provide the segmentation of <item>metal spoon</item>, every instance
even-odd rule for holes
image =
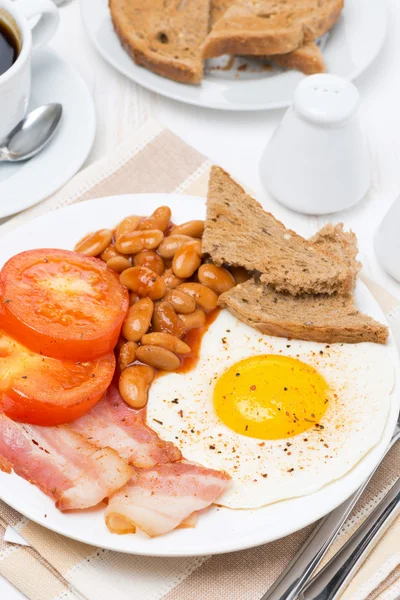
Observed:
[[[41,151],[48,143],[54,135],[62,115],[62,108],[61,104],[55,103],[42,106],[37,108],[31,112],[17,125],[0,145],[0,162],[4,161],[13,162],[23,161],[31,158]]]

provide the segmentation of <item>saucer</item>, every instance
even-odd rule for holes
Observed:
[[[20,163],[0,163],[0,218],[4,218],[33,206],[55,192],[71,179],[84,163],[91,149],[95,137],[96,124],[94,103],[86,85],[75,69],[49,49],[39,49],[34,52],[32,59],[32,85],[29,111],[42,104],[57,102],[63,105],[63,115],[57,131],[53,139],[43,151],[31,160]]]

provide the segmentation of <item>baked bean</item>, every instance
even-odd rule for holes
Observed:
[[[107,262],[107,267],[114,271],[118,273],[120,273],[129,268],[132,266],[130,261],[125,257],[121,256],[117,256],[110,258]]]
[[[169,302],[170,302],[176,312],[182,314],[188,314],[192,312],[196,309],[196,303],[194,299],[190,296],[177,289],[167,289],[164,299]]]
[[[189,246],[194,249],[197,254],[201,259],[202,257],[202,243],[200,239],[193,239],[192,241],[188,243],[188,247]]]
[[[206,316],[204,311],[200,309],[196,309],[193,313],[184,315],[184,314],[179,315],[179,319],[183,325],[186,332],[192,329],[204,326],[206,321]]]
[[[118,363],[120,371],[123,371],[127,366],[135,361],[136,351],[138,344],[132,341],[126,341],[121,347],[119,351]]]
[[[176,276],[173,271],[171,267],[163,273],[162,278],[168,288],[175,288],[179,285],[185,281],[177,277]]]
[[[105,262],[109,261],[108,260],[117,256],[125,256],[123,255],[117,251],[114,244],[110,244],[100,255],[101,260]]]
[[[154,309],[154,304],[150,298],[143,298],[128,308],[128,312],[122,327],[122,335],[129,341],[138,342],[147,331],[150,325]]]
[[[203,234],[204,230],[204,221],[200,220],[193,220],[174,227],[171,232],[171,236],[172,235],[180,234],[190,236],[196,238],[201,238]]]
[[[154,331],[159,332],[165,332],[170,333],[178,337],[181,337],[185,331],[181,321],[179,319],[172,305],[169,302],[163,301],[155,305],[152,322]]]
[[[140,216],[128,216],[120,222],[116,229],[115,236],[118,239],[122,235],[135,231],[138,227],[141,220]]]
[[[121,273],[120,278],[121,284],[142,297],[147,297],[153,300],[161,299],[164,296],[166,289],[165,283],[159,275],[150,269],[140,266],[136,266],[125,270]]]
[[[144,250],[135,255],[134,260],[134,266],[144,266],[156,272],[157,274],[162,275],[165,269],[164,263],[162,257],[152,250]]]
[[[148,345],[142,345],[144,346],[139,346],[136,352],[137,359],[146,364],[157,369],[168,371],[176,370],[180,365],[180,360],[177,355],[163,347]]]
[[[217,294],[221,294],[227,291],[236,285],[234,277],[224,268],[215,266],[214,264],[208,263],[201,265],[198,272],[199,282],[214,290]]]
[[[185,245],[178,250],[175,255],[173,259],[172,267],[174,274],[178,277],[183,279],[190,278],[199,267],[201,263],[201,259],[196,252],[193,247],[189,245]]]
[[[170,222],[171,216],[171,209],[167,206],[162,206],[153,211],[152,215],[142,220],[138,229],[145,230],[157,229],[165,232]]]
[[[76,244],[74,250],[87,256],[96,256],[102,253],[110,244],[112,240],[113,234],[111,230],[107,229],[103,229],[98,231],[91,233],[87,235]]]
[[[246,281],[250,278],[250,274],[249,273],[245,268],[241,267],[235,267],[231,266],[230,270],[236,282],[236,284],[244,283]]]
[[[171,334],[164,332],[153,332],[144,335],[141,340],[142,345],[159,346],[165,348],[170,351],[179,354],[187,354],[191,352],[190,346],[177,337]]]
[[[146,406],[148,398],[148,391],[151,384],[154,379],[156,373],[154,369],[147,365],[132,365],[124,369],[121,374],[119,380],[119,391],[124,401],[133,408],[139,409]]]
[[[218,297],[216,293],[208,287],[196,282],[186,282],[179,285],[177,289],[191,296],[195,300],[198,307],[202,309],[206,312],[210,312],[211,310],[215,309],[217,305]]]
[[[162,241],[164,236],[163,232],[159,230],[148,230],[146,231],[135,231],[122,234],[116,239],[115,245],[117,250],[123,254],[136,254],[144,250],[152,250],[158,247]]]
[[[189,236],[179,235],[165,237],[159,246],[158,253],[164,258],[173,258],[175,254],[182,246],[186,245],[190,242],[194,242],[195,240]]]
[[[129,306],[131,306],[140,300],[140,296],[136,293],[131,291],[129,293]]]

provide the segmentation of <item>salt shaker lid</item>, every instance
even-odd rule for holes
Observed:
[[[301,116],[310,122],[317,124],[324,124],[328,125],[341,123],[355,114],[359,103],[359,93],[356,87],[349,81],[338,76],[330,74],[317,74],[305,78],[298,86],[295,92],[293,106],[295,111]]]

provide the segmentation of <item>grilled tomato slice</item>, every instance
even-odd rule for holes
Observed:
[[[53,249],[37,249],[23,252],[12,257],[4,266],[0,274],[0,328],[34,352],[55,358],[86,361],[98,358],[111,352],[117,342],[120,330],[128,308],[128,292],[119,282],[118,276],[106,267],[105,263],[98,259],[81,255],[72,251]]]
[[[49,358],[33,352],[7,335],[0,331],[0,412],[4,413],[13,420],[48,426],[70,422],[78,418],[87,412],[99,401],[111,382],[115,368],[115,358],[113,352],[96,360],[84,362]]]

